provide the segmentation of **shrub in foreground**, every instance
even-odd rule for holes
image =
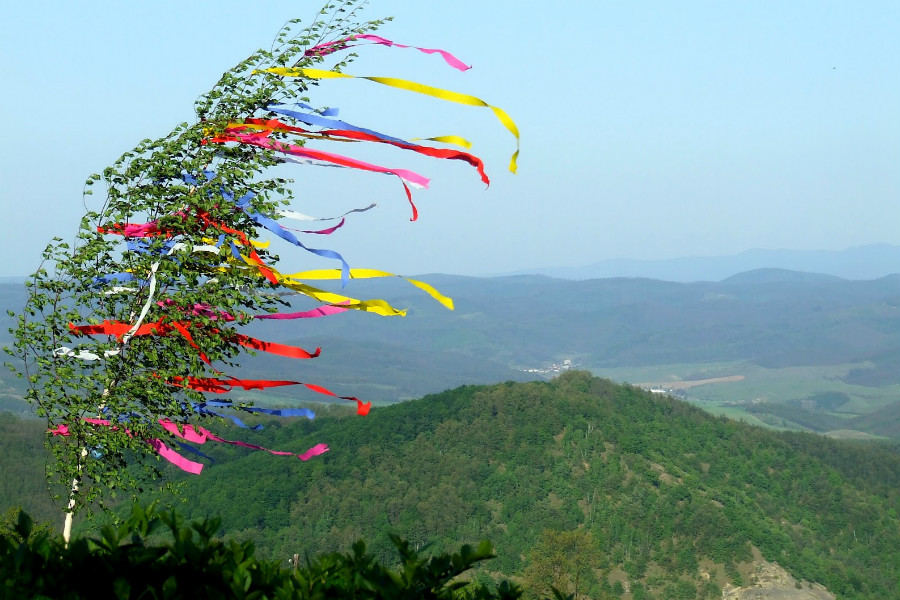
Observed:
[[[479,562],[493,557],[492,546],[485,540],[476,549],[465,544],[457,553],[423,557],[400,538],[392,537],[400,558],[396,568],[383,565],[367,552],[362,540],[354,545],[351,552],[324,554],[295,569],[283,568],[278,562],[255,559],[253,543],[217,539],[218,518],[187,523],[176,512],[158,512],[153,505],[146,508],[136,504],[129,518],[118,526],[104,525],[97,537],[75,538],[67,547],[60,537],[34,529],[31,518],[21,511],[16,522],[0,532],[0,598],[114,599],[304,599],[333,598],[376,599],[517,600],[522,592],[505,580],[493,589],[458,578]],[[158,535],[167,530],[171,535]]]

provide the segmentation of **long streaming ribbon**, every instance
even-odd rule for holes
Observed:
[[[340,305],[345,308],[375,313],[384,316],[405,316],[406,311],[395,308],[382,299],[359,300],[313,287],[301,281],[302,278],[315,279],[337,279],[336,274],[340,273],[341,278],[345,277],[345,272],[330,270],[315,270],[286,275],[282,274],[272,267],[267,270],[279,284],[323,303],[331,305]],[[447,308],[453,310],[452,299],[444,295],[428,284],[414,279],[404,278],[411,284],[427,293]],[[350,269],[346,274],[351,278],[404,277],[383,271],[372,269]],[[238,255],[236,268],[254,268],[253,262],[247,257]],[[228,267],[220,267],[222,271]]]
[[[230,192],[223,190],[222,194],[224,198],[233,202],[240,208],[255,222],[285,240],[309,252],[322,257],[339,260],[341,264],[342,281],[345,285],[349,277],[350,267],[341,255],[335,251],[324,249],[317,249],[308,247],[301,242],[289,231],[274,220],[249,209],[249,203],[254,194],[249,192],[236,201]]]
[[[341,396],[319,385],[290,380],[247,380],[235,378],[224,379],[208,378],[200,378],[191,376],[185,377],[178,376],[167,382],[175,386],[188,388],[197,391],[219,393],[227,393],[238,387],[247,390],[259,389],[261,390],[273,387],[300,385],[317,393],[357,403],[357,415],[367,415],[371,408],[371,402],[364,402],[354,396]]]
[[[346,306],[341,306],[327,305],[310,310],[290,313],[273,313],[257,315],[254,316],[255,319],[261,319],[284,320],[310,318],[317,318],[345,312],[351,309]]]
[[[282,226],[281,227],[286,230],[293,231],[300,233],[320,235],[329,235],[333,233],[337,230],[344,226],[346,221],[342,218],[336,225],[320,230],[301,230],[293,229]]]
[[[237,142],[245,143],[282,153],[319,160],[361,170],[397,176],[406,184],[419,188],[428,188],[429,179],[410,170],[384,167],[333,153],[309,149],[302,146],[288,144],[268,139],[268,133],[256,134],[226,131],[219,135],[211,138],[204,139],[203,142],[214,143]]]
[[[238,427],[258,430],[263,428],[262,423],[251,427],[247,425],[240,419],[232,414],[211,410],[210,407],[215,408],[225,408],[237,410],[241,410],[246,412],[264,414],[281,417],[304,417],[310,419],[314,419],[315,415],[313,411],[307,408],[295,408],[273,409],[253,407],[248,407],[237,405],[229,401],[217,400],[211,400],[203,402],[192,404],[192,409],[200,414],[206,414],[229,419]]]
[[[311,353],[301,348],[272,342],[268,342],[237,333],[232,333],[227,338],[248,348],[291,358],[302,359],[311,359],[319,356],[322,348],[317,348]],[[187,339],[193,347],[198,348],[184,323],[176,321],[167,321],[162,318],[155,322],[143,324],[134,331],[133,336],[156,335],[166,335],[175,330]],[[77,334],[90,335],[108,335],[123,338],[133,327],[127,323],[107,320],[97,325],[76,325],[69,323],[70,330]],[[218,331],[213,329],[213,333]]]
[[[275,103],[267,105],[266,110],[287,116],[307,124],[321,127],[348,130],[368,134],[382,140],[406,143],[401,139],[369,129],[356,126],[344,121],[336,119],[331,119],[315,114],[305,113],[284,108],[288,105]]]
[[[295,456],[303,462],[329,451],[327,444],[318,444],[310,448],[301,454],[291,452],[271,450],[261,446],[241,441],[229,440],[219,437],[203,427],[195,427],[189,424],[183,425],[183,430],[175,423],[167,419],[160,419],[159,423],[163,429],[176,437],[190,442],[202,444],[209,440],[256,450],[262,450],[275,455],[286,456]],[[160,438],[146,440],[161,457],[190,474],[200,474],[203,468],[202,464],[187,459],[168,447]],[[71,435],[68,425],[60,424],[55,428],[48,430],[49,435],[60,436],[67,436]],[[84,418],[83,421],[91,425],[118,428],[108,420],[102,419]],[[188,449],[203,456],[207,455],[193,449]],[[125,433],[132,436],[126,428]]]
[[[427,54],[438,54],[452,67],[461,71],[469,70],[471,66],[467,65],[450,53],[444,50],[419,47],[400,44],[379,36],[370,34],[358,34],[336,41],[323,43],[312,47],[305,51],[304,56],[308,56],[324,57],[334,52],[346,49],[356,45],[349,43],[356,40],[367,40],[381,45],[415,49]]]
[[[253,73],[267,73],[285,77],[304,77],[315,80],[340,78],[359,79],[366,79],[380,84],[434,97],[447,101],[461,104],[489,108],[508,131],[513,134],[516,140],[516,149],[511,158],[509,169],[514,174],[517,170],[517,161],[520,138],[518,129],[515,123],[503,109],[492,105],[474,96],[434,87],[403,79],[375,76],[356,76],[332,71],[310,68],[274,67],[255,71]]]
[[[182,442],[176,440],[176,442],[181,449],[188,451],[199,456],[208,460],[212,463],[216,462],[214,458],[204,453],[198,449],[194,447],[189,444]]]
[[[309,149],[302,146],[284,143],[272,140],[260,135],[236,133],[229,133],[204,140],[204,142],[213,143],[238,142],[294,156],[310,158],[361,170],[392,175],[396,176],[401,182],[412,209],[413,215],[410,221],[415,221],[419,215],[413,200],[409,186],[427,188],[429,180],[420,174],[404,169],[397,169],[384,167],[332,153]]]
[[[385,301],[380,299],[359,300],[313,287],[290,276],[283,275],[274,269],[270,269],[279,284],[284,287],[328,305],[342,305],[349,309],[370,312],[383,316],[406,316],[406,310],[395,308]],[[230,268],[247,268],[254,269],[253,265],[241,263]],[[226,270],[230,267],[220,267],[221,270]]]
[[[342,138],[388,144],[431,157],[436,158],[464,161],[476,168],[483,182],[489,186],[490,181],[484,170],[483,161],[478,157],[463,151],[428,147],[392,138],[386,138],[371,132],[362,131],[358,128],[348,129],[327,129],[314,132],[310,132],[302,128],[288,125],[276,119],[247,119],[242,123],[229,123],[225,129],[225,133],[236,133],[248,128],[272,132],[288,132],[328,139]]]
[[[189,460],[168,447],[161,439],[156,438],[148,441],[148,442],[160,456],[175,466],[188,473],[198,475],[202,472],[204,464]]]
[[[450,310],[454,310],[453,299],[442,294],[432,286],[426,283],[380,270],[355,268],[350,270],[349,275],[351,279],[361,279],[391,277],[398,277],[404,279],[412,285],[424,291],[444,306]],[[287,276],[294,279],[331,280],[336,279],[343,275],[335,270],[311,270],[302,272],[295,273]]]
[[[202,427],[185,424],[181,427],[170,420],[162,419],[158,421],[163,429],[175,436],[190,442],[202,444],[209,440],[257,450],[262,450],[279,456],[297,456],[300,460],[304,461],[328,451],[327,445],[319,444],[300,454],[284,451],[271,450],[261,446],[241,441],[229,440],[220,437]]]
[[[245,259],[248,263],[257,267],[263,275],[273,283],[277,283],[267,266],[257,254],[253,244],[244,232],[225,225],[214,220],[205,211],[197,211],[197,217],[207,226],[236,236],[242,245],[249,248],[249,257]],[[128,237],[141,237],[168,236],[172,233],[159,228],[158,221],[154,221],[146,224],[122,224],[118,223],[107,226],[97,226],[97,232],[121,235]],[[135,278],[131,273],[105,275],[99,278],[95,278],[95,283],[107,283],[114,280],[119,281],[127,281]],[[178,249],[176,244],[171,250]]]
[[[377,206],[376,202],[362,208],[353,209],[337,217],[313,217],[298,212],[285,209],[276,210],[276,214],[285,218],[304,221],[328,221],[341,219],[353,213],[359,213],[368,211]]]
[[[198,405],[202,408],[209,406],[220,408],[229,408],[246,412],[263,414],[281,417],[303,417],[311,420],[315,418],[315,413],[311,409],[305,408],[283,408],[275,409],[251,406],[238,406],[229,401],[219,400],[210,400]]]

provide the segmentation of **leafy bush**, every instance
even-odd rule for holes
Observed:
[[[350,553],[324,554],[293,570],[281,567],[277,562],[256,559],[252,542],[215,539],[214,534],[221,524],[217,518],[187,523],[175,512],[158,512],[153,504],[146,508],[135,503],[129,518],[118,526],[106,525],[96,538],[75,538],[67,547],[61,538],[36,530],[30,517],[21,511],[16,522],[0,531],[0,598],[48,598],[71,599],[89,598],[218,599],[302,599],[335,598],[375,599],[517,600],[522,591],[505,580],[494,588],[464,581],[459,577],[479,562],[494,556],[490,542],[484,541],[476,549],[465,544],[457,553],[423,557],[400,538],[392,538],[401,559],[394,569],[383,565],[367,552],[363,541],[355,543]],[[168,529],[172,539],[158,542],[167,537],[155,532]]]

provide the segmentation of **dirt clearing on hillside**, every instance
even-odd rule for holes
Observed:
[[[746,378],[742,375],[734,375],[730,376],[697,380],[675,381],[669,381],[642,383],[636,384],[639,387],[657,389],[662,388],[670,390],[676,390],[687,389],[699,386],[716,383],[724,383],[740,381]]]

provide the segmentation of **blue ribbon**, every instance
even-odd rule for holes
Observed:
[[[328,119],[318,115],[303,113],[283,108],[284,104],[269,104],[266,109],[275,113],[285,115],[307,124],[334,129],[343,129],[365,133],[376,136],[381,139],[406,144],[410,144],[407,141],[384,134],[370,129],[358,127],[341,120],[333,119]]]

